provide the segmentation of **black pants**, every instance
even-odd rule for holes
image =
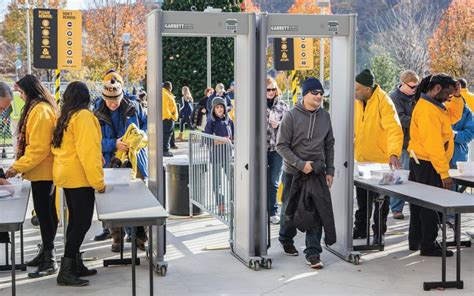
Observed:
[[[410,214],[409,237],[409,246],[413,248],[421,247],[421,250],[432,251],[436,246],[436,239],[438,235],[438,230],[439,218],[441,214],[433,210],[422,207],[412,204],[410,204]],[[427,161],[419,160],[420,164],[416,164],[414,160],[410,158],[410,171],[409,180],[420,183],[442,188],[442,183],[441,178],[432,165],[431,162]]]
[[[194,130],[193,124],[192,124],[191,120],[191,116],[182,116],[182,118],[180,120],[180,132],[183,132],[185,127],[183,126],[186,124],[190,130]]]
[[[171,136],[173,132],[174,126],[174,121],[173,121],[169,119],[165,119],[164,121],[163,119],[163,152],[168,152],[170,147],[170,142]]]
[[[58,220],[55,203],[55,186],[53,185],[53,181],[33,181],[31,184],[33,198],[34,208],[39,222],[43,248],[45,250],[50,250],[54,249],[54,240],[57,232]]]
[[[367,195],[367,192],[368,191],[362,188],[356,187],[356,195],[357,200],[358,208],[355,214],[355,220],[354,224],[360,233],[365,233],[367,228],[367,215],[372,216],[372,211],[374,210],[374,224],[372,228],[375,235],[378,234],[379,220],[379,204],[377,201],[375,204],[375,210],[373,204],[378,195],[377,193],[369,191]],[[382,206],[381,213],[382,235],[384,235],[387,229],[387,218],[389,211],[390,197],[385,196]],[[368,207],[367,204],[367,197],[368,195],[369,200]]]
[[[95,198],[94,189],[90,187],[82,187],[80,188],[68,189],[64,188],[64,191],[69,212],[69,222],[66,234],[66,243],[64,257],[71,258],[75,258],[76,254],[78,253],[85,236],[91,225],[93,215]]]

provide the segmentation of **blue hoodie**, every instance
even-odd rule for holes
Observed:
[[[463,111],[462,117],[457,123],[452,126],[454,134],[454,151],[453,156],[450,163],[450,168],[457,168],[456,161],[467,161],[468,157],[469,148],[469,144],[474,136],[474,124],[471,111],[467,105],[465,104]]]

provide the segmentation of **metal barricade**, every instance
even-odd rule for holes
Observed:
[[[198,132],[190,132],[189,139],[189,150],[190,214],[192,217],[192,204],[207,212],[227,225],[229,225],[232,233],[234,194],[234,171],[233,154],[234,148],[232,142],[227,138],[220,137]]]
[[[0,129],[1,137],[0,141],[1,153],[1,158],[3,159],[14,158],[14,135],[14,131],[15,125],[13,125],[10,116],[11,114],[8,109],[0,113]]]

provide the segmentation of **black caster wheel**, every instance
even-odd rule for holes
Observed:
[[[355,265],[359,265],[360,263],[360,255],[355,255],[351,254],[349,258],[349,261]]]
[[[260,269],[260,262],[256,261],[255,260],[253,267],[254,271],[259,271]]]
[[[267,269],[271,269],[272,265],[272,259],[262,259],[261,266],[262,266]]]
[[[167,272],[167,266],[162,266],[161,265],[160,270],[159,274],[162,276],[165,276]]]

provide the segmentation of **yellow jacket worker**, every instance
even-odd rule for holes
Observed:
[[[474,93],[469,92],[469,90],[467,87],[467,83],[466,79],[462,78],[461,77],[458,81],[460,84],[461,90],[460,88],[460,93],[468,105],[471,110],[474,110]]]
[[[79,250],[85,236],[91,225],[95,199],[94,189],[100,192],[105,192],[104,175],[102,164],[101,141],[101,130],[98,120],[92,112],[88,109],[91,102],[88,88],[84,83],[75,81],[69,84],[64,93],[61,113],[54,131],[52,144],[54,157],[53,176],[55,184],[64,189],[67,204],[69,211],[69,219],[64,256],[61,261],[61,267],[57,279],[58,285],[73,286],[82,286],[87,285],[89,281],[78,278],[82,276],[88,276],[96,274],[97,270],[90,270],[84,266]]]
[[[178,113],[176,103],[174,97],[172,93],[172,83],[168,81],[163,83],[162,96],[162,110],[163,132],[163,157],[171,157],[174,155],[169,151],[171,138],[174,128],[174,123],[178,118]]]
[[[17,139],[16,160],[6,173],[6,177],[12,177],[20,173],[23,178],[31,181],[34,208],[38,218],[41,232],[42,244],[37,256],[32,260],[27,262],[27,266],[36,266],[37,270],[28,274],[29,277],[39,277],[55,273],[57,269],[54,251],[54,239],[56,234],[58,221],[55,206],[55,190],[52,179],[52,170],[53,156],[51,152],[51,141],[56,119],[56,104],[52,96],[36,77],[32,75],[26,75],[15,84],[15,88],[20,92],[20,96],[26,102],[17,125]]]
[[[368,69],[366,69],[356,76],[355,91],[356,96],[355,107],[355,149],[354,147],[355,160],[359,162],[369,162],[388,163],[395,168],[400,168],[399,158],[401,154],[403,143],[403,131],[394,104],[388,95],[376,84],[374,74]],[[361,188],[357,188],[357,197],[358,209],[355,214],[355,225],[353,235],[354,239],[367,237],[367,215],[372,216],[372,201],[368,210],[367,207],[367,191]],[[382,209],[382,225],[381,234],[383,235],[386,230],[386,221],[389,210],[389,197],[386,197]],[[373,228],[375,234],[378,234],[379,227],[378,208],[379,203],[376,203],[374,218],[375,224]],[[374,238],[374,244],[382,244],[382,238],[377,235]],[[369,197],[370,201],[374,199],[376,194],[371,191]]]
[[[419,86],[421,94],[413,112],[410,128],[410,139],[408,151],[413,151],[410,160],[410,173],[409,180],[433,186],[451,189],[452,183],[448,173],[450,161],[452,157],[454,144],[453,142],[452,119],[448,110],[444,104],[456,89],[456,81],[444,73],[424,78]],[[434,256],[441,257],[443,253],[442,249],[436,241],[438,233],[438,224],[439,220],[438,212],[412,204],[410,204],[409,248],[414,251],[420,250],[420,256]],[[453,252],[447,251],[446,256],[452,256]]]

